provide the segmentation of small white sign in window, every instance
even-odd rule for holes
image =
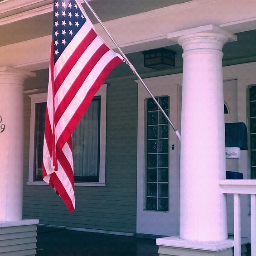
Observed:
[[[240,148],[238,147],[226,147],[225,149],[226,159],[235,158],[240,158]]]

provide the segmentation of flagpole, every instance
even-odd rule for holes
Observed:
[[[124,59],[126,63],[131,69],[133,72],[138,78],[145,88],[156,104],[167,120],[175,132],[180,141],[181,140],[181,136],[179,132],[171,121],[168,116],[162,108],[156,99],[147,86],[132,64],[123,52],[117,43],[108,31],[101,20],[90,5],[87,0],[83,0],[84,2],[93,14],[100,24],[104,30],[110,38],[117,48]],[[78,3],[79,5],[79,0]]]

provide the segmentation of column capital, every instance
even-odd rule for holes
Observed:
[[[35,73],[27,71],[17,69],[10,67],[6,67],[6,66],[4,67],[0,67],[0,85],[6,85],[10,84],[23,85],[24,80],[28,77],[35,77],[36,75]]]
[[[237,39],[237,37],[231,33],[219,27],[212,24],[207,25],[194,28],[179,31],[167,34],[167,38],[169,39],[180,44],[183,47],[184,51],[199,49],[210,49],[221,50],[223,46],[226,42],[230,42],[238,40]]]

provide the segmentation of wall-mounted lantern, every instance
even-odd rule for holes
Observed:
[[[175,52],[172,51],[165,48],[161,48],[157,49],[154,49],[141,52],[144,54],[144,66],[148,68],[159,69],[164,69],[172,67],[175,67]]]

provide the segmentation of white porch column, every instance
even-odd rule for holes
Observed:
[[[226,205],[225,196],[220,192],[219,179],[225,179],[226,166],[225,165],[225,134],[224,111],[223,83],[222,68],[222,48],[224,44],[230,40],[236,39],[233,35],[213,25],[209,25],[201,27],[178,32],[168,35],[171,39],[175,37],[183,48],[183,73],[182,96],[181,129],[181,148],[180,171],[180,234],[179,247],[186,247],[192,250],[213,251],[222,251],[232,247],[232,243],[227,241],[227,232]],[[223,255],[229,255],[230,250]],[[170,244],[177,245],[177,241]]]
[[[25,78],[30,74],[22,72],[9,68],[4,67],[0,69],[0,221],[18,221],[22,220],[22,210],[23,188],[23,120],[24,119],[23,112],[23,83]]]
[[[178,41],[183,48],[183,77],[182,100],[181,129],[182,138],[181,143],[180,182],[181,186],[180,209],[180,237],[187,240],[208,241],[219,241],[227,239],[227,231],[226,208],[225,196],[220,192],[219,179],[225,179],[226,168],[225,163],[225,133],[224,110],[223,84],[222,67],[222,47],[229,39],[226,33],[211,31],[185,35],[181,36]]]

